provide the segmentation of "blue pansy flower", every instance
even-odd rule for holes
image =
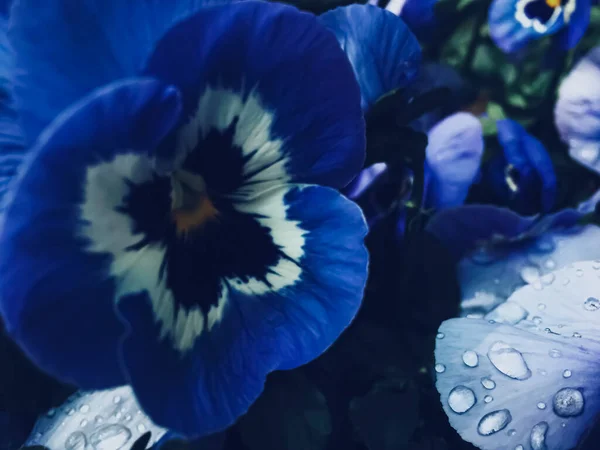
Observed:
[[[435,6],[438,0],[400,0],[391,6],[409,26],[420,39],[425,40],[431,35],[431,31],[435,29],[438,24],[435,13]]]
[[[585,56],[573,69],[561,84],[555,109],[555,122],[562,139],[569,147],[570,156],[576,161],[595,172],[600,173],[600,47],[596,47]]]
[[[366,226],[359,208],[336,191],[354,178],[364,161],[365,131],[359,88],[347,58],[333,35],[314,16],[285,5],[250,1],[231,4],[134,0],[81,2],[21,0],[13,9],[9,38],[16,55],[12,75],[14,95],[27,141],[34,143],[10,189],[0,231],[0,310],[11,335],[41,368],[84,389],[102,389],[130,384],[140,404],[156,424],[190,437],[223,430],[245,412],[262,390],[268,372],[296,368],[323,353],[350,323],[359,308],[367,275]]]
[[[549,212],[553,207],[557,193],[557,180],[552,161],[545,147],[538,139],[531,135],[516,121],[509,119],[504,119],[496,122],[497,130],[497,137],[502,151],[485,164],[483,171],[483,181],[490,189],[495,201],[501,204],[508,205],[520,212],[529,213],[536,211]]]
[[[465,440],[484,450],[507,449],[542,449],[565,450],[574,448],[587,429],[593,425],[600,410],[598,377],[600,373],[600,325],[599,318],[600,262],[585,260],[549,273],[540,286],[529,284],[516,291],[486,319],[461,318],[448,320],[442,324],[437,335],[435,355],[436,386],[444,409],[452,425]]]
[[[427,159],[428,187],[425,206],[440,209],[458,206],[464,203],[468,194],[469,190],[479,173],[479,169],[484,147],[482,123],[473,115],[465,112],[459,112],[448,117],[437,124],[429,131],[428,136],[429,141],[426,153]]]
[[[590,0],[494,0],[489,11],[489,23],[490,35],[498,47],[506,53],[512,53],[519,50],[532,40],[561,32],[560,41],[562,47],[568,49],[574,47],[585,33],[590,21],[590,13],[591,5]]]
[[[390,12],[372,5],[353,5],[337,8],[320,16],[320,21],[333,32],[350,60],[361,89],[363,110],[368,111],[379,98],[391,91],[403,88],[417,76],[421,61],[421,50],[417,39],[401,19]]]

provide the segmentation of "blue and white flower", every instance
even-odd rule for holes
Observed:
[[[560,41],[562,47],[568,49],[574,47],[585,33],[590,21],[590,0],[494,0],[489,11],[489,21],[490,35],[498,47],[508,54],[519,50],[532,40],[561,32]]]
[[[363,166],[365,141],[360,92],[350,63],[333,35],[314,16],[284,5],[250,1],[230,4],[157,0],[112,1],[20,0],[12,10],[9,38],[14,54],[10,85],[25,139],[31,146],[8,193],[0,231],[0,311],[10,334],[36,364],[53,375],[85,389],[103,389],[130,384],[140,404],[155,423],[187,436],[200,436],[226,428],[247,410],[260,393],[268,372],[295,368],[319,356],[351,322],[360,305],[367,274],[366,225],[358,207],[338,193]]]

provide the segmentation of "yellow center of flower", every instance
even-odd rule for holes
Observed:
[[[218,218],[219,212],[209,197],[204,180],[201,176],[182,171],[175,175],[172,181],[173,190],[172,197],[173,202],[171,215],[179,235],[184,235],[195,229],[203,227],[207,222]]]
[[[196,228],[200,228],[210,220],[214,220],[218,217],[219,212],[214,205],[208,196],[204,195],[197,202],[196,206],[191,209],[176,209],[172,211],[172,217],[174,222],[175,222],[178,234],[184,235]]]
[[[561,6],[561,0],[545,0],[547,5],[552,8],[556,8],[560,6]]]

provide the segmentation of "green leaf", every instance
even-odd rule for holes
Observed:
[[[417,427],[419,419],[419,397],[416,388],[410,384],[406,384],[403,380],[389,379],[379,383],[364,397],[353,400],[350,407],[350,418],[357,433],[369,450],[402,450],[408,448],[409,442]]]
[[[330,413],[325,398],[321,392],[313,385],[298,371],[292,372],[276,372],[270,375],[267,381],[264,392],[239,423],[239,427],[244,444],[251,450],[325,450],[332,429]]]

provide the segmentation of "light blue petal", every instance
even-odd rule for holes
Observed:
[[[208,0],[184,0],[180,1],[146,0],[110,1],[102,0],[19,0],[12,11],[12,21],[9,36],[16,53],[16,68],[14,72],[15,97],[28,145],[32,143],[45,126],[49,124],[62,110],[96,88],[119,79],[139,75],[158,40],[176,23],[193,14],[206,5],[219,2]]]
[[[442,405],[452,425],[465,440],[484,450],[525,448],[555,450],[573,449],[586,430],[594,424],[594,418],[600,410],[598,376],[600,372],[600,349],[599,316],[594,315],[600,300],[588,300],[596,295],[600,282],[593,261],[579,262],[572,267],[555,272],[552,286],[540,290],[530,286],[518,290],[496,315],[497,322],[474,319],[454,319],[444,322],[440,328],[435,353],[437,378],[436,387],[440,393]]]
[[[320,16],[320,21],[334,33],[350,60],[360,86],[362,97],[362,107],[366,111],[383,95],[393,90],[404,87],[416,76],[421,62],[421,51],[417,40],[403,21],[391,12],[371,5],[352,5],[337,8]]]
[[[137,397],[145,410],[156,423],[188,436],[206,435],[226,428],[245,412],[262,391],[266,376],[270,371],[291,369],[311,361],[327,349],[352,320],[360,305],[367,274],[367,253],[363,243],[367,230],[364,220],[357,206],[332,189],[313,186],[291,186],[269,192],[247,209],[256,211],[256,217],[267,217],[277,211],[278,198],[283,198],[287,216],[279,219],[271,234],[286,233],[289,242],[299,238],[292,231],[291,227],[294,222],[304,231],[301,255],[283,255],[291,262],[282,266],[287,270],[275,269],[269,277],[274,283],[266,290],[256,281],[223,279],[223,288],[218,307],[202,317],[202,327],[196,327],[193,309],[180,308],[178,315],[178,336],[196,336],[189,351],[176,350],[173,339],[162,338],[161,326],[154,312],[156,308],[146,294],[133,294],[118,303],[123,316],[129,323],[131,331],[124,343],[123,360]],[[278,277],[296,277],[296,282],[277,290]],[[207,262],[200,272],[206,271],[212,262]],[[169,307],[166,302],[158,310]]]
[[[114,312],[116,288],[110,272],[114,256],[104,249],[119,244],[127,224],[112,223],[110,214],[99,220],[111,231],[103,242],[96,242],[90,232],[89,209],[101,208],[117,195],[122,177],[92,170],[124,153],[151,158],[151,151],[179,118],[180,100],[177,89],[149,79],[134,79],[119,82],[97,90],[61,114],[41,136],[36,147],[30,151],[17,182],[12,190],[0,232],[0,244],[3,249],[0,257],[0,310],[8,332],[38,366],[58,378],[88,389],[104,388],[126,383],[117,360],[117,344],[124,331]],[[95,192],[87,190],[96,183],[104,183],[105,190]],[[127,166],[120,166],[119,170],[126,171]],[[136,156],[123,159],[131,162]]]
[[[244,175],[262,184],[290,179],[294,182],[325,185],[340,188],[349,183],[363,167],[365,156],[365,125],[360,103],[360,92],[349,61],[333,35],[312,15],[283,4],[249,1],[233,5],[208,7],[193,17],[178,24],[161,40],[144,73],[177,86],[183,94],[184,104],[183,132],[174,133],[171,140],[162,147],[164,153],[172,153],[174,148],[182,154],[198,149],[198,155],[205,153],[215,177],[220,177],[220,169],[214,166],[218,158],[220,168],[231,171],[234,164],[250,164],[253,173]],[[232,154],[215,149],[211,156],[203,141],[212,128],[221,132],[233,125],[233,120],[238,124]]]
[[[490,35],[498,47],[506,53],[512,53],[521,49],[531,40],[556,33],[562,29],[565,24],[563,14],[557,14],[555,18],[542,25],[541,21],[531,20],[526,14],[524,9],[528,4],[538,2],[543,4],[544,0],[494,0],[490,7],[488,20],[490,31]]]
[[[479,173],[479,169],[484,147],[482,126],[480,121],[472,114],[460,112],[448,117],[432,128],[428,134],[429,142],[426,152],[427,164],[432,173],[431,183],[425,207],[434,207],[440,209],[458,206],[464,203],[470,188]]]

